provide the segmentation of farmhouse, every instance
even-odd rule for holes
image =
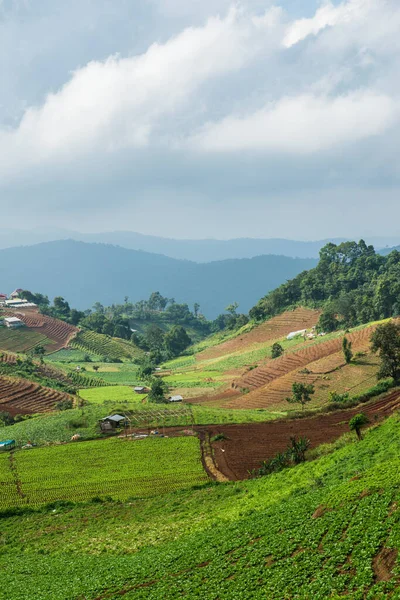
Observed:
[[[116,415],[111,415],[104,418],[99,421],[100,427],[102,431],[107,431],[115,429],[117,427],[122,426],[125,422],[126,421],[126,417],[121,415],[115,414]]]
[[[183,401],[183,397],[180,395],[175,395],[168,398],[169,403],[170,402],[179,402]]]
[[[13,299],[18,298],[20,293],[23,292],[23,289],[19,288],[15,290],[10,294],[10,299]]]
[[[16,317],[8,317],[4,319],[5,324],[8,328],[13,329],[25,326],[25,323],[20,319]]]

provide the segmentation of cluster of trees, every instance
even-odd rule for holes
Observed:
[[[324,306],[324,312],[319,323],[319,329],[326,332],[333,331],[339,327],[349,327],[375,320],[400,315],[400,253],[394,249],[388,256],[377,255],[372,245],[368,247],[363,240],[359,242],[345,242],[338,245],[329,242],[320,252],[319,264],[313,269],[304,272],[276,289],[260,300],[256,306],[251,309],[250,316],[256,320],[265,320],[293,306],[301,304],[315,307]]]
[[[27,290],[25,290],[19,294],[23,298],[38,305],[42,313],[65,321],[73,325],[77,325],[86,317],[87,312],[80,311],[70,307],[69,303],[62,296],[55,297],[52,305],[48,297],[39,293],[33,293]]]

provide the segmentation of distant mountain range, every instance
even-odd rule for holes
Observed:
[[[229,304],[236,301],[240,304],[239,312],[246,312],[266,293],[304,270],[314,267],[318,261],[314,259],[296,259],[283,256],[269,255],[246,259],[231,259],[203,264],[170,258],[162,255],[127,249],[116,246],[95,243],[91,244],[69,240],[43,243],[31,246],[23,246],[0,250],[0,292],[10,293],[14,288],[24,288],[46,294],[52,299],[58,295],[65,297],[73,307],[81,309],[90,308],[97,300],[103,304],[122,303],[126,295],[133,302],[146,298],[154,291],[159,291],[165,296],[192,305],[197,301],[201,306],[201,311],[209,318],[215,318]]]
[[[160,254],[173,258],[191,260],[197,262],[207,262],[238,258],[250,258],[262,255],[271,254],[302,258],[318,258],[319,250],[329,241],[336,243],[343,242],[346,238],[336,238],[313,241],[300,241],[284,239],[268,239],[242,238],[227,240],[204,239],[200,240],[182,240],[145,235],[128,231],[120,231],[96,233],[82,233],[73,231],[46,229],[42,230],[36,229],[27,231],[9,230],[2,229],[0,233],[0,248],[6,248],[23,245],[30,245],[50,241],[71,239],[91,243],[103,243],[117,245],[125,248]],[[399,238],[368,238],[366,243],[371,243],[377,248],[388,246],[393,246],[399,243]]]

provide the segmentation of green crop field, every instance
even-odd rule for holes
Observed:
[[[138,394],[130,387],[126,386],[111,386],[103,388],[102,387],[89,389],[83,389],[79,390],[79,396],[85,400],[93,404],[102,404],[111,402],[115,403],[122,402],[127,402],[135,404],[140,403],[146,395]]]
[[[75,338],[71,341],[70,346],[83,352],[92,353],[98,356],[120,359],[131,359],[135,357],[140,356],[143,352],[139,349],[129,342],[90,331],[80,331]]]
[[[46,510],[2,518],[3,547],[0,556],[2,572],[1,598],[12,600],[66,600],[106,598],[116,600],[122,595],[130,600],[173,600],[183,597],[196,599],[291,600],[325,599],[379,600],[399,598],[400,566],[398,556],[400,545],[400,419],[396,416],[366,433],[363,442],[356,442],[354,436],[340,448],[338,444],[324,449],[325,454],[318,459],[263,478],[234,483],[214,484],[132,502],[89,503],[85,505],[50,507]],[[53,448],[23,454],[23,468],[27,478],[36,453],[61,449]],[[48,464],[40,461],[43,472],[52,476]]]
[[[10,329],[0,326],[0,349],[12,352],[17,352],[24,353],[28,352],[38,345],[42,345],[44,346],[52,342],[47,337],[37,332],[37,331],[22,327],[18,329]]]
[[[79,443],[15,452],[12,457],[11,481],[3,462],[0,473],[5,477],[0,498],[0,509],[5,509],[15,505],[37,505],[60,500],[83,501],[98,496],[111,496],[117,500],[125,500],[129,498],[141,498],[200,484],[207,481],[207,477],[202,467],[200,456],[200,445],[195,437],[185,438],[164,438],[136,440],[114,439]],[[16,489],[18,497],[16,502]]]
[[[80,364],[84,363],[87,356],[93,361],[100,361],[101,357],[95,354],[73,348],[65,348],[51,354],[46,357],[46,361],[58,363],[62,364],[65,363],[71,363]]]

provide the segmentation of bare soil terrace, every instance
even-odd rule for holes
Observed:
[[[213,443],[214,457],[217,469],[231,480],[239,480],[249,478],[249,471],[259,467],[263,461],[272,457],[286,448],[291,436],[304,436],[310,439],[312,449],[323,443],[332,442],[345,433],[349,431],[348,422],[355,414],[362,412],[366,414],[372,424],[390,415],[400,408],[400,391],[396,390],[384,397],[354,408],[301,419],[273,421],[261,423],[242,425],[219,425],[194,428],[198,431],[208,434],[212,437],[219,434],[224,434],[227,439]]]

